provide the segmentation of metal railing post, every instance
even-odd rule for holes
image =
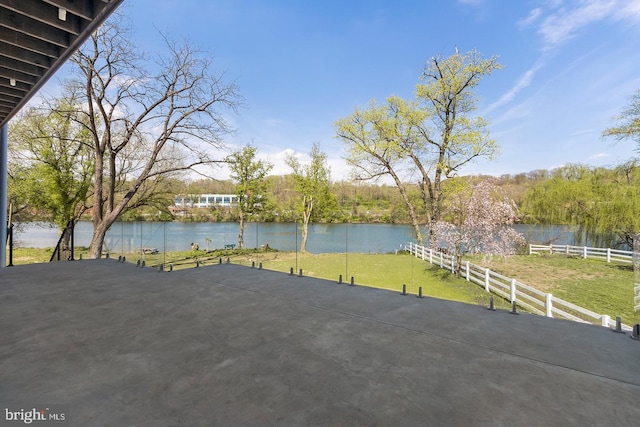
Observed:
[[[13,266],[13,232],[14,226],[12,223],[8,229],[9,252],[9,262],[6,266]]]
[[[547,293],[546,296],[545,305],[546,313],[546,317],[553,317],[553,312],[552,299],[552,295],[551,293]]]
[[[71,219],[68,226],[70,226],[71,227],[70,232],[70,237],[71,255],[70,260],[75,260],[74,255],[74,236],[75,224],[74,219]]]

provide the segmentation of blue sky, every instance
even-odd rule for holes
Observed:
[[[484,173],[495,175],[553,168],[567,163],[614,165],[635,155],[633,142],[614,143],[599,136],[612,123],[612,117],[621,112],[631,94],[640,86],[640,0],[537,0],[363,1],[331,0],[315,1],[263,0],[127,0],[121,9],[131,20],[140,48],[151,50],[161,47],[158,31],[189,38],[195,46],[212,54],[219,67],[236,79],[247,106],[230,119],[238,131],[228,142],[241,145],[251,141],[262,155],[276,165],[274,173],[289,173],[283,161],[285,152],[307,153],[314,141],[328,154],[334,181],[348,177],[342,144],[334,138],[333,123],[374,98],[381,103],[390,94],[410,98],[428,57],[476,50],[486,57],[497,55],[504,68],[483,79],[476,93],[481,97],[478,114],[491,121],[491,134],[501,146],[501,154],[493,161],[481,160],[461,170],[461,175]]]

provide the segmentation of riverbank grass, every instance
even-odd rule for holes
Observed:
[[[634,313],[634,273],[632,264],[615,263],[591,258],[585,259],[558,254],[551,255],[518,255],[505,258],[496,257],[485,263],[481,256],[469,257],[469,262],[486,267],[505,276],[517,279],[520,282],[564,300],[600,314],[606,314],[614,318],[619,315],[624,323],[630,325],[640,322],[640,313]]]

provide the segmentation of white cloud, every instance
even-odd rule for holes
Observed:
[[[527,17],[517,22],[518,26],[518,27],[522,28],[527,27],[531,25],[540,17],[542,13],[542,9],[540,8],[536,8],[532,10],[531,11]]]
[[[546,3],[547,10],[540,7],[532,9],[527,17],[521,20],[516,24],[521,28],[526,28],[538,23],[537,30],[543,39],[542,55],[531,68],[525,71],[515,83],[512,88],[505,93],[496,101],[488,107],[487,113],[510,102],[524,89],[531,85],[535,76],[549,61],[553,54],[553,50],[567,41],[577,36],[581,29],[606,19],[623,20],[635,22],[640,22],[640,0],[574,0],[567,2],[553,0]],[[545,19],[541,18],[546,14]]]
[[[591,160],[599,159],[609,157],[609,154],[604,152],[600,152],[600,153],[595,154],[589,157],[588,159]]]
[[[279,127],[286,123],[285,120],[280,119],[276,118],[268,118],[263,120],[263,122],[265,126],[273,128],[275,127]]]
[[[485,113],[488,113],[499,107],[512,101],[519,92],[530,85],[536,73],[545,65],[546,61],[544,58],[540,58],[534,65],[521,76],[513,87],[509,91],[504,94],[495,102],[490,105]]]
[[[640,3],[636,0],[584,0],[571,3],[576,5],[572,7],[561,6],[556,8],[555,12],[545,18],[541,23],[537,32],[543,36],[545,50],[556,47],[577,36],[580,30],[590,25],[605,19],[640,21]]]

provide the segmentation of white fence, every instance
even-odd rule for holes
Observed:
[[[608,248],[598,248],[583,246],[557,245],[535,245],[529,244],[529,255],[535,254],[548,253],[550,254],[557,253],[574,256],[578,256],[586,259],[588,257],[600,259],[610,262],[633,263],[633,251],[620,250]]]
[[[550,293],[545,293],[519,282],[515,279],[507,277],[483,267],[465,261],[462,265],[461,272],[466,280],[484,287],[487,292],[492,292],[533,313],[550,317],[555,317],[585,323],[592,323],[607,327],[616,327],[616,320],[612,320],[609,315],[602,315],[555,297]],[[423,260],[454,272],[456,268],[456,257],[409,242],[404,248],[413,255]],[[626,325],[620,325],[624,331],[632,332],[632,327]]]

